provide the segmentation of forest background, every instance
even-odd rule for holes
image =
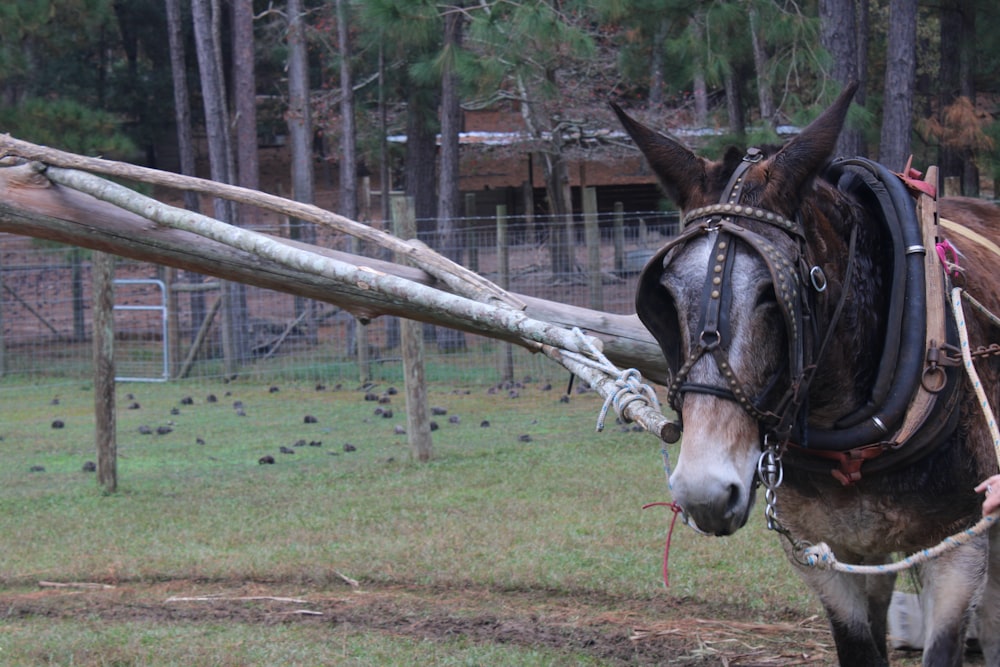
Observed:
[[[467,115],[486,110],[519,117],[520,133],[499,150],[530,156],[546,187],[533,206],[551,222],[574,213],[568,172],[571,161],[621,150],[625,141],[607,105],[613,100],[661,130],[699,134],[698,148],[715,154],[723,144],[780,141],[778,128],[805,124],[850,80],[862,84],[838,150],[843,155],[868,155],[899,171],[912,154],[916,165],[937,164],[957,192],[976,197],[1000,172],[994,147],[1000,128],[993,120],[1000,81],[997,15],[984,0],[947,0],[937,3],[908,0],[636,0],[493,0],[446,2],[423,0],[20,0],[0,5],[0,132],[87,155],[101,155],[262,190],[259,147],[280,144],[286,152],[291,198],[310,203],[316,201],[316,166],[339,174],[334,210],[351,219],[359,216],[359,175],[412,196],[419,229],[445,254],[461,223],[460,157],[474,147],[459,143]],[[547,229],[553,274],[572,273],[571,243],[562,224]],[[221,220],[254,228],[256,212],[216,200],[211,214]],[[309,243],[317,232],[309,223],[290,221],[288,235]],[[232,285],[226,301],[239,304],[241,286]],[[389,220],[388,198],[382,196],[381,220]],[[195,211],[203,204],[191,195],[184,204]],[[245,350],[247,343],[233,340],[232,349]]]
[[[164,147],[179,144],[181,170],[193,136],[207,136],[213,177],[254,187],[259,167],[254,155],[257,144],[287,134],[289,150],[384,174],[416,199],[417,217],[444,225],[458,214],[456,156],[463,111],[503,108],[521,113],[528,134],[515,150],[540,154],[539,165],[558,176],[562,154],[616,140],[607,101],[646,111],[658,128],[722,128],[724,142],[771,139],[778,124],[802,124],[850,79],[863,83],[841,153],[869,155],[898,170],[912,152],[940,165],[943,176],[961,176],[963,194],[977,195],[980,177],[995,175],[993,110],[1000,79],[997,16],[983,0],[950,0],[934,3],[905,0],[718,0],[706,1],[654,0],[433,2],[428,0],[268,0],[21,0],[0,6],[0,129],[18,137],[88,154],[101,154],[157,167]],[[356,216],[356,181],[345,168],[338,205],[345,216]],[[311,174],[292,175],[295,198],[312,197]],[[549,191],[545,207],[559,209],[558,193]],[[405,144],[387,144],[387,137],[405,135]],[[311,159],[290,161],[309,172]]]

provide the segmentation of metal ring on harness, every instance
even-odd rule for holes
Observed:
[[[813,287],[817,293],[823,293],[826,289],[828,284],[824,271],[818,266],[814,266],[810,269],[809,276]]]

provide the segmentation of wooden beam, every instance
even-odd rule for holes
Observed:
[[[483,335],[531,347],[518,332],[500,329],[491,322],[475,320],[436,305],[417,304],[404,293],[374,291],[365,280],[345,283],[186,231],[159,224],[83,193],[53,183],[32,164],[0,168],[0,231],[51,240],[302,296],[337,305],[363,318],[394,315]],[[646,378],[664,384],[668,376],[660,348],[634,315],[617,315],[521,295],[513,295],[527,306],[522,315],[556,326],[579,327],[602,342],[604,354],[617,366],[638,368]],[[423,270],[268,236],[280,244],[321,259],[327,258],[359,268],[359,275],[395,277],[446,292],[449,288]],[[147,206],[167,206],[149,199]]]

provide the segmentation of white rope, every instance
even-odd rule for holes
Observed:
[[[620,370],[593,344],[593,339],[582,332],[577,326],[571,329],[581,347],[589,353],[590,357],[581,356],[581,362],[600,371],[613,379],[615,390],[606,394],[604,403],[598,416],[596,430],[603,431],[608,410],[613,406],[620,419],[625,423],[633,420],[626,415],[626,409],[632,402],[639,402],[650,407],[657,412],[661,412],[660,404],[653,388],[642,381],[641,373],[635,368]]]
[[[946,538],[939,544],[934,547],[922,550],[898,562],[878,565],[853,565],[839,562],[828,545],[824,543],[808,547],[803,551],[803,562],[808,566],[856,574],[887,574],[901,571],[935,558],[969,542],[988,531],[1000,518],[1000,508],[978,521],[974,526]],[[993,411],[974,365],[972,358],[962,301],[964,290],[956,287],[951,290],[951,303],[958,330],[964,367],[978,399],[991,435],[995,452],[1000,464],[1000,434]]]
[[[995,417],[972,360],[970,346],[962,303],[963,289],[956,287],[951,291],[952,307],[954,312],[960,339],[960,347],[965,368],[973,387],[988,425],[993,442],[995,453],[1000,464],[1000,436]]]

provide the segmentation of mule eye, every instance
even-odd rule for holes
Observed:
[[[769,285],[759,293],[755,304],[755,308],[759,308],[777,305],[777,297],[773,285]]]

